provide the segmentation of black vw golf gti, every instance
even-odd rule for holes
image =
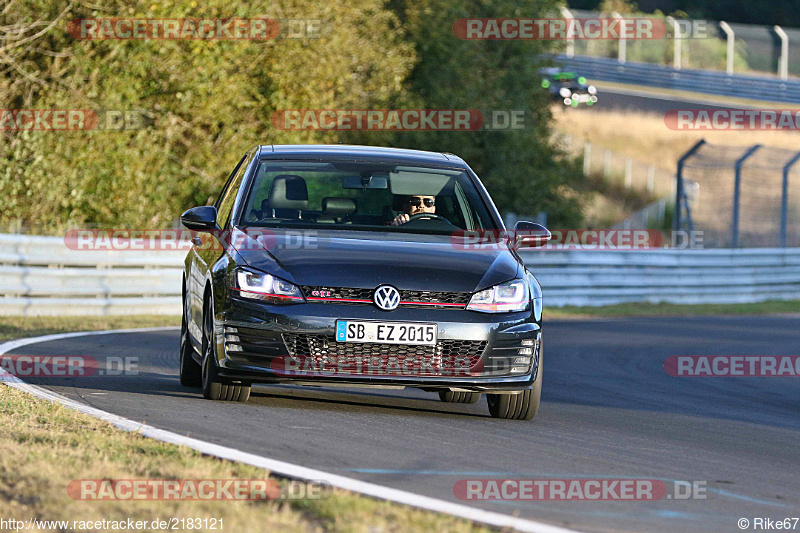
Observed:
[[[191,208],[182,215],[182,223],[194,232],[193,245],[185,261],[183,281],[183,314],[180,353],[180,380],[185,386],[201,387],[206,399],[247,401],[252,383],[337,384],[373,387],[412,387],[437,393],[443,402],[475,403],[484,392],[492,417],[530,420],[539,408],[542,379],[541,289],[524,265],[517,250],[546,244],[551,234],[541,225],[520,221],[513,232],[506,232],[500,216],[479,179],[463,160],[451,154],[359,146],[255,146],[237,163],[215,205]]]

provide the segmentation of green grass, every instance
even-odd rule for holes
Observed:
[[[745,315],[768,314],[793,314],[800,313],[800,300],[791,300],[787,301],[769,301],[760,303],[738,304],[711,304],[689,305],[661,303],[657,304],[647,303],[628,303],[598,307],[588,307],[566,306],[561,308],[545,307],[545,318],[580,318],[603,317],[660,316],[690,316],[713,315]]]

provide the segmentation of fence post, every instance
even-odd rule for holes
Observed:
[[[732,28],[724,21],[720,21],[719,24],[720,27],[726,35],[727,43],[726,71],[728,75],[733,75],[734,69],[734,44],[735,34]]]
[[[647,191],[652,193],[654,191],[655,181],[655,169],[654,165],[648,165],[648,172],[647,183],[646,187]]]
[[[681,57],[682,45],[679,25],[675,19],[671,16],[667,16],[666,19],[672,27],[674,32],[673,39],[673,67],[676,71],[681,69]]]
[[[742,167],[745,161],[762,146],[759,143],[749,148],[735,163],[735,179],[733,205],[732,224],[732,248],[738,248],[739,226],[739,212],[740,194],[741,172]]]
[[[591,146],[592,148],[591,142],[585,141],[584,148],[584,153],[583,170],[584,176],[588,176],[591,171]]]
[[[781,215],[780,226],[780,246],[785,248],[787,244],[787,230],[788,208],[788,178],[791,168],[800,158],[800,152],[798,152],[783,166],[782,189]]]
[[[785,80],[788,79],[788,52],[789,38],[785,31],[779,26],[775,24],[774,30],[781,40],[781,53],[778,68],[778,73],[781,79]]]
[[[567,34],[568,36],[566,42],[566,56],[570,58],[574,57],[574,46],[575,42],[572,28],[570,26],[574,18],[571,12],[566,7],[562,6],[560,9],[562,15],[567,21]]]
[[[695,154],[706,141],[703,138],[678,159],[676,176],[675,197],[675,202],[673,228],[677,233],[681,228],[681,200],[684,194],[683,179],[683,170],[686,161]]]
[[[625,33],[621,28],[620,32],[618,48],[618,62],[622,64],[626,63],[626,42]],[[618,20],[623,19],[623,18],[618,12],[614,11],[612,13],[612,17]],[[622,26],[622,23],[619,24]]]

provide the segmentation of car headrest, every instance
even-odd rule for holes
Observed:
[[[308,203],[308,194],[306,182],[302,177],[294,175],[278,175],[274,179],[269,192],[269,209],[285,209],[302,210],[307,209]]]
[[[334,216],[343,216],[351,214],[356,210],[356,205],[354,199],[343,197],[326,197],[322,199],[322,210],[324,214]]]
[[[407,197],[406,195],[393,195],[392,209],[395,211],[402,211],[405,202]]]

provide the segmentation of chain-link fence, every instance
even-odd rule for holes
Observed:
[[[671,65],[686,69],[729,70],[729,65],[736,74],[781,74],[780,61],[784,40],[787,48],[787,75],[800,77],[800,28],[784,28],[701,20],[686,20],[668,21],[664,15],[635,13],[622,15],[628,17],[662,18],[667,32],[662,39],[635,40],[629,39],[624,44],[626,61]],[[572,44],[575,55],[612,58],[620,58],[620,42],[615,40],[584,40],[576,39]],[[585,10],[571,9],[567,12],[576,19],[610,18],[611,14]],[[675,47],[675,30],[676,26],[681,37],[679,47]],[[729,33],[733,46],[733,55],[728,57],[728,45]],[[566,51],[566,41],[557,44],[559,51]],[[679,56],[676,63],[676,52]]]
[[[675,185],[674,172],[666,170],[613,151],[602,146],[594,144],[567,134],[557,134],[554,139],[562,150],[574,157],[581,157],[584,175],[589,176],[601,176],[607,183],[629,189],[648,192],[651,196],[660,198],[666,196],[674,199],[675,191]]]
[[[700,141],[678,163],[676,196],[678,203],[674,225],[677,230],[702,230],[705,247],[800,247],[800,163],[800,151],[789,150],[758,145],[746,146],[732,146],[716,145]]]

